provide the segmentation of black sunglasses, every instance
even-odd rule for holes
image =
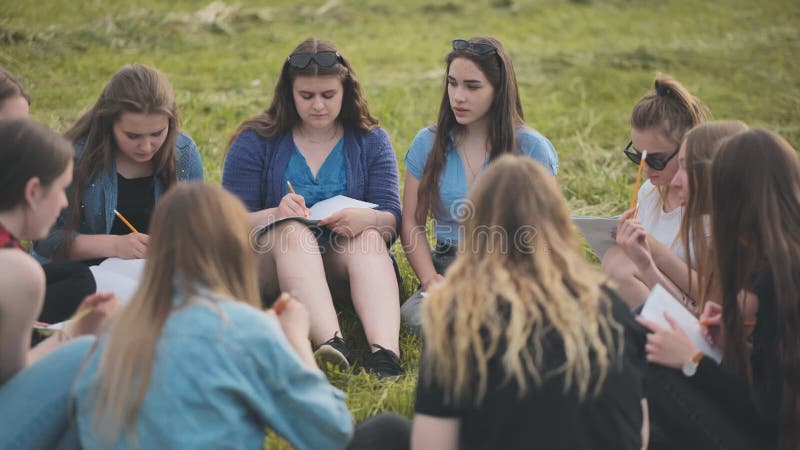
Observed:
[[[648,156],[645,160],[645,162],[648,166],[657,171],[661,171],[665,169],[666,165],[679,153],[680,147],[680,143],[675,151],[666,158],[661,159]],[[637,150],[633,147],[632,141],[630,141],[625,148],[624,153],[634,164],[640,164],[642,157],[642,153]]]
[[[313,61],[320,67],[331,67],[341,60],[339,52],[329,51],[320,51],[315,53],[298,53],[290,55],[287,59],[290,66],[297,69],[304,69]]]
[[[452,41],[452,46],[453,50],[470,50],[476,53],[481,55],[490,53],[497,50],[496,48],[490,44],[478,42],[474,42],[463,39],[456,39]]]

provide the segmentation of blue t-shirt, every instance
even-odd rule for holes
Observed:
[[[290,181],[296,193],[304,197],[306,206],[310,207],[318,202],[338,195],[345,194],[347,186],[346,165],[343,150],[344,139],[342,138],[335,145],[319,169],[315,178],[312,173],[305,158],[296,146],[284,174],[285,181]],[[284,195],[289,192],[288,185],[284,181]]]
[[[439,194],[444,211],[436,211],[434,215],[434,230],[437,241],[456,246],[459,240],[460,232],[460,226],[459,217],[470,208],[463,204],[468,194],[465,171],[460,157],[452,143],[447,150],[445,165],[441,173],[439,183]],[[542,135],[533,129],[524,127],[517,130],[516,140],[519,152],[538,161],[553,175],[557,175],[558,165],[558,158],[552,143]],[[420,180],[422,176],[435,139],[435,132],[429,128],[425,128],[418,132],[405,157],[405,164],[408,171],[415,179]],[[488,164],[488,159],[481,168],[481,173]]]

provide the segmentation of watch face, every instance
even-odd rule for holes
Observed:
[[[687,361],[689,362],[684,363],[681,370],[683,374],[687,377],[692,377],[696,372],[698,365],[698,364],[692,361]]]

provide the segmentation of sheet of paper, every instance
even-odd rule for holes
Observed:
[[[124,260],[116,258],[109,258],[99,265],[89,267],[94,277],[97,288],[97,292],[114,292],[122,305],[130,301],[138,287],[144,268],[145,259]]]
[[[572,216],[571,218],[579,230],[591,247],[593,251],[598,258],[602,258],[607,250],[616,243],[612,236],[613,230],[617,227],[618,221],[618,217],[600,217],[578,216]]]
[[[337,196],[324,200],[318,202],[311,207],[312,214],[310,219],[315,220],[321,220],[345,208],[374,208],[378,206],[377,204],[362,201],[338,194]]]
[[[68,322],[66,321],[62,322],[61,322],[54,324],[52,324],[45,326],[34,325],[33,328],[39,330],[46,330],[57,331],[62,330],[65,325]]]
[[[719,363],[722,358],[722,350],[708,343],[702,335],[700,321],[664,288],[660,285],[656,285],[651,292],[646,301],[642,310],[641,315],[662,327],[669,328],[670,326],[664,317],[665,312],[671,316],[680,326],[686,333],[694,345],[701,351]]]

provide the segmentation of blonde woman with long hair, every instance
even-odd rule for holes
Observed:
[[[500,157],[480,176],[469,197],[475,212],[465,223],[465,245],[441,284],[433,288],[423,309],[423,328],[425,336],[412,435],[412,448],[543,448],[552,449],[597,448],[638,449],[646,439],[646,419],[642,372],[645,368],[642,336],[623,302],[604,285],[605,277],[582,258],[579,243],[572,230],[566,204],[547,171],[532,159],[508,155]]]
[[[341,392],[330,386],[315,363],[308,339],[309,317],[301,303],[286,297],[281,312],[261,312],[256,257],[248,242],[249,221],[243,203],[222,189],[196,182],[174,186],[160,202],[153,215],[147,261],[141,285],[128,306],[113,320],[108,333],[100,338],[76,384],[75,394],[81,442],[84,449],[115,448],[262,448],[265,427],[269,427],[299,449],[342,448],[348,441],[353,426]]]

